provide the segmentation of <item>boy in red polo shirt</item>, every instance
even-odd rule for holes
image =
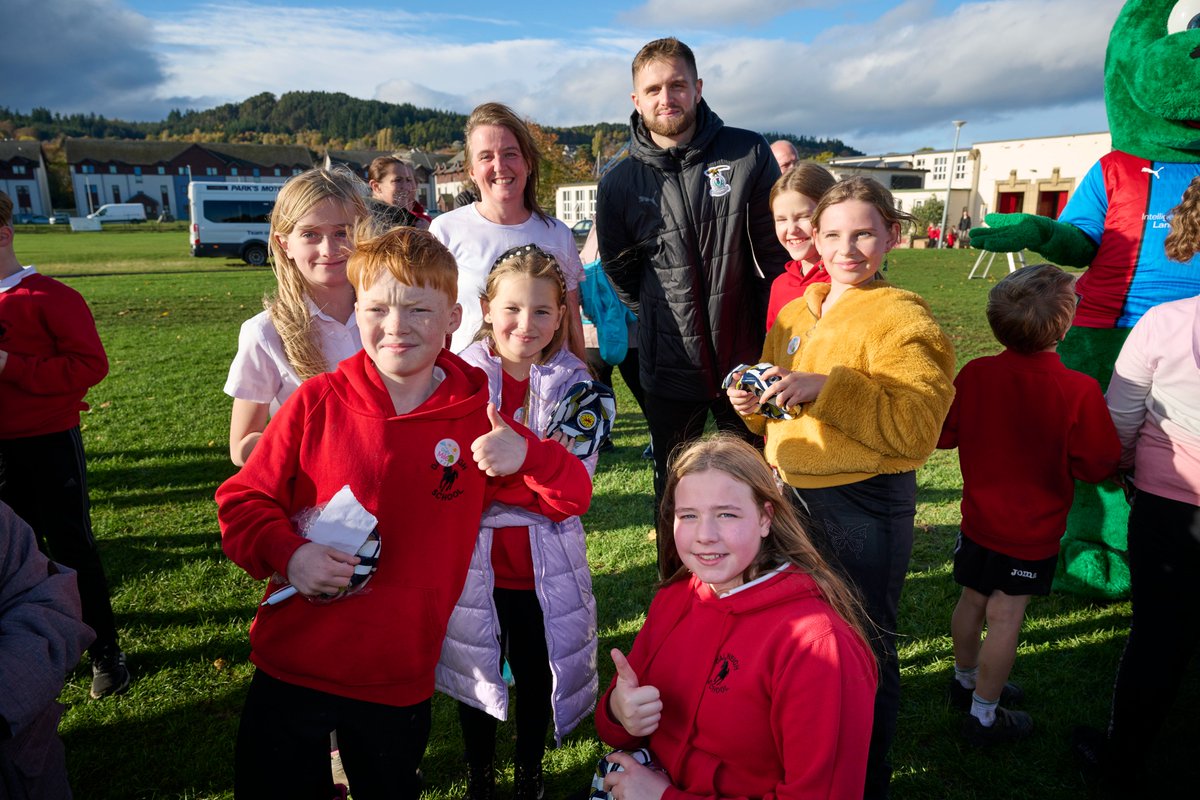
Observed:
[[[1054,266],[1042,263],[1014,272],[996,284],[988,294],[987,317],[996,339],[1007,348],[997,355],[975,359],[963,367],[955,381],[956,395],[937,446],[958,449],[963,478],[962,522],[954,559],[954,579],[964,588],[951,620],[955,665],[949,693],[952,704],[969,712],[961,730],[967,741],[979,746],[1024,738],[1033,731],[1030,715],[1001,706],[1020,700],[1023,692],[1007,680],[1014,662],[1024,612],[1031,595],[1049,595],[1061,538],[1073,497],[1074,480],[1098,482],[1115,475],[1121,448],[1097,380],[1064,367],[1055,349],[1072,323],[1076,302],[1073,277]],[[987,636],[979,642],[986,619]]]
[[[35,532],[40,550],[77,572],[83,619],[97,634],[89,652],[93,668],[92,699],[124,692],[131,679],[120,647],[106,578],[91,526],[85,460],[79,425],[86,392],[106,376],[109,365],[91,313],[82,297],[73,289],[40,273],[32,266],[23,267],[13,252],[12,201],[0,191],[0,496]]]

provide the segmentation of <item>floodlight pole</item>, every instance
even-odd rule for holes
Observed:
[[[954,173],[956,167],[955,163],[961,129],[962,126],[966,124],[966,120],[955,120],[953,123],[956,129],[954,143],[948,171],[946,196],[940,230],[941,236],[938,247],[944,247],[946,240],[946,227],[948,216],[948,211],[951,195],[951,190]]]

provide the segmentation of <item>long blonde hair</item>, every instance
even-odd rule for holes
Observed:
[[[662,544],[661,577],[664,586],[686,578],[689,573],[678,553],[674,540],[675,492],[680,480],[690,474],[716,470],[749,487],[760,513],[770,506],[771,525],[757,556],[743,575],[743,581],[749,581],[785,563],[793,565],[813,579],[823,598],[850,626],[870,651],[869,640],[865,632],[867,617],[861,600],[853,588],[837,573],[812,542],[788,499],[783,496],[773,474],[759,452],[744,441],[728,433],[718,433],[693,442],[678,450],[671,459],[659,517],[659,540]]]
[[[307,305],[311,295],[310,286],[279,242],[279,237],[286,237],[294,230],[296,225],[315,205],[328,198],[335,198],[345,206],[351,217],[350,228],[367,213],[365,202],[366,188],[364,183],[347,169],[336,167],[330,170],[320,168],[308,170],[289,179],[280,192],[271,215],[270,247],[272,254],[272,269],[276,279],[276,296],[264,298],[264,305],[282,341],[288,362],[302,381],[327,371],[330,367],[321,348],[319,334]]]

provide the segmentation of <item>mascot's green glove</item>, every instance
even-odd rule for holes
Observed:
[[[1016,252],[1026,249],[1032,250],[1054,263],[1063,266],[1084,267],[1089,265],[1097,252],[1098,246],[1077,227],[1041,216],[1022,213],[990,213],[985,218],[988,227],[971,228],[970,243],[972,247],[994,252]]]

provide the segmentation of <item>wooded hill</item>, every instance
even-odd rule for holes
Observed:
[[[295,143],[311,147],[382,149],[418,147],[427,151],[448,147],[461,139],[467,116],[458,113],[356,98],[343,93],[317,92],[288,92],[278,97],[264,92],[237,103],[231,103],[204,110],[172,110],[163,121],[138,122],[110,119],[96,113],[63,115],[41,107],[26,114],[0,106],[0,138],[21,138],[48,141],[63,137],[73,137],[250,142],[269,144]],[[622,141],[628,136],[626,123],[603,123],[565,128],[543,126],[544,131],[555,136],[559,144],[590,149],[595,141]],[[788,138],[796,144],[802,157],[862,154],[838,140],[768,134],[769,138]]]

